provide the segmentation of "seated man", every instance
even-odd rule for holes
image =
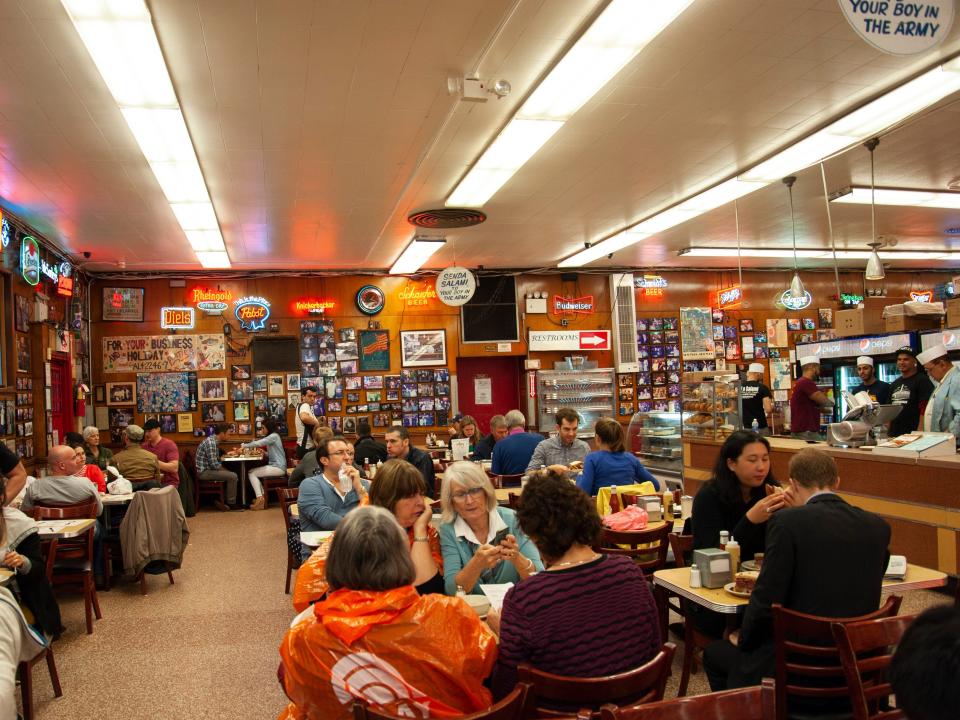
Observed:
[[[536,447],[526,467],[527,472],[554,465],[569,467],[572,462],[582,462],[590,449],[589,445],[577,437],[579,422],[579,415],[574,409],[567,407],[558,409],[555,415],[557,435],[541,441]]]
[[[50,449],[47,460],[49,474],[30,483],[26,489],[20,510],[26,515],[32,517],[34,506],[39,505],[69,505],[96,501],[96,515],[100,516],[103,508],[98,491],[96,486],[84,477],[76,476],[77,469],[83,461],[78,461],[74,449],[64,445],[57,445]]]
[[[766,551],[762,569],[744,616],[741,632],[731,634],[729,640],[716,641],[706,649],[703,662],[713,691],[759,684],[762,678],[772,676],[775,669],[771,606],[776,603],[795,611],[827,617],[853,617],[876,611],[879,606],[882,581],[889,557],[890,527],[882,518],[850,505],[836,494],[839,478],[835,461],[824,452],[809,447],[795,454],[789,462],[789,491],[793,505],[774,514],[767,523]]]
[[[127,425],[122,434],[124,449],[113,456],[112,464],[124,478],[131,482],[134,491],[147,490],[161,487],[160,481],[161,473],[156,455],[141,448],[145,433],[142,427],[135,425]]]
[[[936,606],[928,609],[916,618],[904,634],[892,659],[889,675],[897,706],[911,720],[954,720],[960,705],[960,684],[956,683],[960,675],[960,608],[948,606]]]
[[[537,447],[544,439],[540,433],[525,432],[526,420],[523,414],[518,410],[514,409],[506,413],[505,417],[508,433],[505,438],[497,442],[493,450],[491,470],[495,474],[515,475],[524,473],[529,465],[534,452]]]
[[[197,448],[196,461],[197,476],[199,480],[210,482],[224,482],[226,486],[226,505],[218,499],[213,502],[216,508],[223,511],[243,509],[237,506],[237,498],[238,476],[233,472],[224,468],[221,462],[218,444],[226,439],[230,432],[230,427],[225,423],[219,423],[214,428],[214,434],[205,438]]]
[[[333,438],[321,441],[316,449],[316,454],[323,469],[322,473],[305,478],[301,484],[298,499],[301,532],[335,530],[341,519],[352,510],[360,505],[368,490],[369,483],[361,479],[359,472],[346,461],[346,443],[341,439]],[[311,554],[312,548],[303,545],[301,558],[305,559]]]
[[[143,427],[145,441],[142,446],[144,450],[157,456],[159,468],[162,474],[161,484],[179,487],[180,482],[179,471],[180,460],[178,448],[172,440],[161,436],[161,427],[158,419],[152,418],[145,422]]]
[[[429,453],[411,445],[409,433],[406,427],[391,427],[386,431],[385,436],[387,451],[391,458],[405,460],[413,465],[420,471],[425,483],[428,497],[434,497],[435,485],[435,474],[433,460]]]
[[[490,460],[496,443],[506,437],[508,432],[504,416],[499,414],[492,417],[489,424],[490,429],[490,433],[479,441],[476,445],[472,458],[474,460]]]
[[[365,420],[360,420],[357,425],[357,439],[355,443],[355,458],[361,463],[369,462],[371,465],[375,465],[379,462],[386,462],[388,458],[387,448],[384,443],[374,440],[372,437],[370,424]]]

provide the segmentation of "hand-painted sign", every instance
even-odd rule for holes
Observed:
[[[235,315],[239,322],[241,329],[250,332],[263,330],[270,315],[270,303],[265,298],[258,296],[241,297],[235,301]]]
[[[741,304],[743,297],[742,289],[740,284],[716,291],[716,306],[720,309],[732,308]]]
[[[954,16],[954,0],[929,0],[914,2],[899,0],[838,0],[845,18],[858,35],[872,46],[888,54],[901,55],[912,55],[926,52],[940,44],[950,31]]]
[[[536,331],[532,330],[529,332],[528,349],[532,351],[568,350],[610,350],[610,330],[578,330]]]
[[[451,306],[461,306],[468,302],[474,295],[476,287],[476,281],[472,272],[464,267],[453,266],[444,269],[437,276],[435,286],[437,297],[445,304]]]
[[[555,295],[552,303],[553,313],[558,315],[567,314],[594,314],[594,298],[592,295],[575,298],[567,298]]]
[[[223,334],[182,335],[130,336],[107,337],[103,339],[103,368],[105,373],[166,372],[181,372],[185,370],[225,370],[225,343]]]
[[[169,306],[161,308],[161,328],[166,329],[191,329],[195,327],[195,311],[193,307],[176,307]]]

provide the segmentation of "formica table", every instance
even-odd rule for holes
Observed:
[[[246,492],[248,463],[263,464],[265,461],[262,456],[223,456],[220,461],[225,464],[240,464],[239,481],[242,506],[246,507],[247,503],[247,494]]]

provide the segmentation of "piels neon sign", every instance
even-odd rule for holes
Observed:
[[[191,329],[195,327],[195,310],[191,307],[161,307],[161,328],[166,329]]]
[[[252,332],[266,328],[266,322],[270,315],[270,303],[265,298],[257,296],[242,297],[235,301],[235,315],[239,322],[241,329]]]
[[[576,298],[566,298],[555,295],[553,299],[553,312],[558,315],[565,314],[594,314],[594,299],[593,295]]]

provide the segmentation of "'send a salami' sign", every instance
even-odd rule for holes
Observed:
[[[611,350],[610,330],[566,330],[534,331],[529,331],[528,346],[529,351],[576,351]]]

